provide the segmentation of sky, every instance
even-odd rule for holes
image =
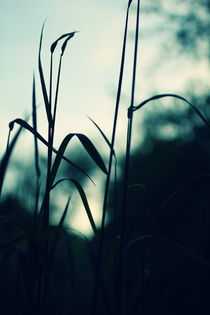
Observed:
[[[115,65],[120,52],[120,38],[123,21],[125,2],[121,1],[89,1],[87,6],[87,0],[67,1],[19,1],[14,5],[14,1],[6,1],[2,0],[0,5],[1,19],[0,25],[1,29],[1,57],[0,64],[1,72],[0,76],[1,88],[1,127],[7,121],[24,115],[31,111],[31,96],[32,74],[34,69],[37,76],[37,91],[39,87],[37,71],[37,57],[40,33],[43,22],[47,17],[43,43],[43,64],[48,75],[49,55],[49,45],[62,34],[71,31],[79,31],[69,45],[65,55],[62,76],[60,107],[61,119],[68,117],[68,122],[78,127],[75,116],[82,115],[81,119],[87,121],[83,114],[92,114],[99,111],[106,111],[104,103],[112,97],[109,86],[115,88],[116,70],[119,65]],[[38,104],[43,102],[38,90]],[[45,124],[41,114],[40,125]]]
[[[100,136],[92,123],[88,120],[87,115],[94,119],[106,134],[110,138],[112,125],[119,69],[125,15],[127,0],[78,0],[74,1],[70,0],[21,0],[17,1],[7,0],[0,0],[0,91],[1,98],[0,111],[0,154],[2,155],[5,149],[9,121],[18,118],[25,118],[31,111],[32,74],[34,70],[36,79],[38,112],[38,127],[41,134],[46,135],[46,121],[37,68],[37,58],[41,28],[45,19],[47,18],[44,31],[42,58],[46,79],[48,79],[49,59],[49,48],[52,42],[65,32],[78,31],[69,43],[64,56],[59,102],[55,143],[57,147],[64,136],[70,132],[83,132],[98,144],[102,143]],[[171,92],[180,94],[186,82],[196,74],[203,76],[205,65],[198,63],[195,68],[190,62],[183,58],[161,66],[161,47],[162,43],[158,38],[152,39],[145,34],[150,25],[155,23],[154,19],[142,17],[140,25],[140,34],[143,29],[144,35],[140,37],[138,64],[136,98],[137,103],[149,96],[155,91],[159,93]],[[126,118],[131,82],[130,78],[132,54],[132,41],[129,41],[126,65],[126,78],[123,86],[122,103],[118,128],[118,142],[119,152],[123,152],[126,127]],[[31,153],[33,137],[24,135],[18,143],[15,151],[20,158]],[[133,29],[134,21],[134,13],[128,28]],[[104,155],[108,154],[108,150],[104,147]],[[93,196],[92,197],[93,205],[97,204]],[[134,139],[139,139],[139,135],[134,135]],[[142,116],[138,116],[140,121]]]

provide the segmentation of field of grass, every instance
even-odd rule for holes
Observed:
[[[126,55],[129,16],[132,0],[130,0],[127,7],[118,86],[114,113],[112,135],[110,140],[93,120],[93,122],[109,148],[109,159],[106,165],[100,152],[85,134],[73,133],[66,135],[58,148],[53,147],[56,127],[56,114],[59,109],[58,99],[63,58],[67,47],[76,36],[76,32],[66,33],[60,36],[50,47],[50,57],[49,82],[46,82],[41,56],[44,25],[41,32],[38,60],[38,68],[48,128],[47,140],[38,132],[35,75],[33,79],[31,124],[30,117],[24,120],[19,118],[9,123],[9,133],[7,147],[0,163],[0,195],[4,187],[5,174],[10,166],[10,159],[14,148],[18,143],[19,134],[24,129],[34,137],[34,179],[36,188],[33,193],[33,207],[29,213],[15,198],[15,191],[13,198],[7,199],[2,198],[0,207],[0,313],[6,315],[33,315],[37,314],[88,315],[110,314],[117,315],[140,314],[144,315],[161,314],[208,314],[210,310],[209,295],[210,266],[208,249],[209,237],[209,176],[208,171],[189,183],[184,183],[169,195],[161,200],[156,214],[151,217],[141,205],[141,201],[136,205],[140,210],[135,222],[131,220],[131,203],[130,190],[139,188],[138,197],[142,197],[143,184],[129,186],[129,176],[132,163],[131,146],[134,115],[144,106],[152,106],[153,101],[163,100],[167,98],[173,98],[188,105],[202,121],[208,134],[210,124],[197,107],[185,98],[174,94],[160,94],[153,96],[137,105],[134,104],[135,95],[138,52],[140,9],[140,0],[137,1],[136,14],[136,23],[133,52],[133,60],[130,61],[132,70],[132,83],[127,118],[127,138],[123,164],[123,177],[120,182],[120,189],[115,174],[118,160],[115,151],[116,134]],[[106,177],[103,199],[103,209],[100,226],[96,225],[89,205],[88,198],[81,183],[73,177],[59,178],[59,171],[63,160],[91,181],[95,181],[84,170],[82,166],[73,163],[66,153],[68,145],[75,136],[96,166]],[[94,235],[91,241],[78,231],[65,228],[64,223],[71,200],[71,195],[67,200],[58,224],[51,224],[51,197],[55,188],[65,181],[70,181],[79,194]],[[44,179],[40,164],[39,141],[46,146],[47,152],[45,169],[46,177]],[[54,75],[54,51],[60,49],[60,54],[57,75]],[[106,226],[107,213],[111,212],[112,223]],[[184,216],[185,209],[192,210],[193,216]],[[44,195],[40,191],[44,184]],[[18,129],[13,135],[13,128]],[[113,206],[110,210],[110,202]],[[168,215],[169,211],[174,214]]]

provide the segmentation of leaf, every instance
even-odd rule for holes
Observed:
[[[68,40],[73,37],[76,32],[69,32],[71,33],[66,33],[62,35],[55,41],[53,43],[51,46],[50,50],[53,55],[55,49],[57,45],[60,40],[66,37],[68,37]]]
[[[126,254],[128,250],[139,242],[144,241],[150,239],[156,239],[167,243],[167,244],[179,249],[184,253],[189,256],[190,256],[195,260],[200,263],[210,266],[210,262],[198,255],[192,250],[178,242],[171,238],[166,237],[162,235],[156,234],[143,234],[145,235],[141,235],[135,238],[128,243],[124,250],[124,254]]]
[[[45,108],[49,125],[52,126],[52,119],[51,108],[51,104],[49,103],[47,91],[44,77],[41,60],[41,53],[42,41],[44,28],[45,22],[44,23],[42,27],[40,38],[39,52],[38,55],[38,65],[40,78],[42,91],[43,96],[45,105]]]
[[[14,215],[1,215],[0,218],[0,224],[3,224],[9,222],[13,222],[17,224],[24,232],[26,232],[26,228],[22,221],[16,216]]]
[[[38,132],[34,130],[34,128],[29,125],[25,120],[18,118],[9,123],[9,127],[10,129],[13,128],[14,124],[15,123],[19,124],[22,128],[23,127],[29,131],[34,135],[44,144],[48,147],[48,143]],[[94,183],[93,181],[87,173],[75,164],[70,160],[64,156],[60,157],[67,162],[72,166],[74,167],[81,172],[86,176]],[[54,148],[52,148],[52,151],[57,154],[58,154],[58,151]]]
[[[181,100],[188,104],[197,114],[208,128],[210,128],[210,124],[205,118],[202,114],[197,108],[196,106],[195,106],[186,99],[184,97],[174,94],[159,94],[147,99],[142,102],[137,106],[133,106],[133,108],[129,107],[128,110],[128,117],[130,117],[132,111],[135,111],[139,109],[148,103],[154,100],[155,100],[163,98],[168,97],[176,98]]]
[[[116,157],[115,153],[114,148],[113,150],[110,142],[107,137],[101,129],[96,123],[95,121],[88,116],[87,116],[93,124],[94,124],[101,134],[105,141],[108,145],[112,152],[112,153],[116,159]]]
[[[98,166],[105,174],[107,174],[107,170],[105,165],[100,155],[93,144],[92,143],[85,135],[81,134],[75,134],[78,138],[86,150]]]
[[[61,179],[56,182],[52,187],[52,189],[60,183],[66,180],[71,181],[76,187],[79,193],[82,200],[84,206],[90,223],[94,232],[96,233],[97,229],[93,218],[91,212],[87,199],[87,198],[83,189],[79,182],[72,178],[67,178],[69,179]]]
[[[65,49],[69,40],[73,37],[76,32],[71,32],[73,33],[70,33],[66,40],[64,42],[61,48],[61,56],[63,56]]]
[[[61,160],[63,156],[67,146],[71,140],[73,136],[77,136],[81,143],[82,143],[86,150],[98,166],[106,173],[107,173],[106,168],[102,159],[97,151],[91,142],[85,135],[81,134],[74,133],[70,133],[64,138],[57,152],[57,155],[53,164],[51,173],[50,184],[51,188],[52,186],[57,173],[58,169],[60,165]]]
[[[3,157],[0,166],[0,196],[1,194],[3,184],[4,178],[8,164],[10,157],[16,143],[22,129],[22,126],[21,126],[16,133],[11,143],[8,147],[6,152]]]
[[[51,189],[53,189],[60,183],[64,181],[69,181],[72,179],[70,178],[64,178],[59,180],[54,184],[52,185]]]
[[[26,240],[26,235],[24,234],[20,234],[19,236],[14,239],[1,244],[0,242],[0,250],[4,250],[14,245],[20,241],[24,240],[25,238]]]
[[[58,227],[61,229],[63,225],[65,218],[67,214],[70,201],[70,196],[67,201],[67,203],[65,207],[64,211],[59,223]]]
[[[94,220],[92,216],[92,214],[89,206],[88,201],[86,197],[85,193],[82,187],[79,182],[73,179],[71,179],[72,182],[76,187],[79,193],[83,203],[85,209],[90,223],[93,230],[96,235],[97,230]]]
[[[86,195],[80,183],[74,179],[72,178],[68,178],[70,179],[61,179],[56,182],[51,188],[52,189],[60,183],[65,180],[69,180],[70,181],[74,184],[78,191],[82,200],[83,204],[87,214],[89,221],[94,232],[95,234],[97,231],[97,229],[93,218],[92,215],[88,202]],[[65,211],[64,212],[65,214]]]

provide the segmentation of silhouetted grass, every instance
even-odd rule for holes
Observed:
[[[50,56],[49,83],[47,84],[43,70],[41,56],[44,24],[41,31],[38,59],[39,76],[45,108],[48,130],[48,136],[46,140],[38,131],[37,121],[35,76],[33,76],[32,97],[32,126],[25,120],[18,118],[9,123],[9,135],[6,151],[1,161],[0,168],[0,193],[1,193],[10,158],[22,129],[28,130],[34,138],[35,185],[34,194],[34,206],[32,217],[27,222],[15,211],[11,211],[3,208],[3,202],[0,216],[1,236],[8,230],[13,232],[8,239],[0,238],[0,275],[2,282],[0,289],[0,312],[5,315],[19,314],[23,315],[48,314],[87,314],[91,315],[108,314],[119,315],[138,314],[143,315],[162,314],[159,310],[172,296],[174,291],[197,265],[206,272],[210,265],[207,256],[197,251],[178,239],[159,233],[140,232],[137,236],[128,239],[126,234],[127,224],[127,214],[129,210],[128,190],[138,187],[142,187],[146,190],[142,184],[130,185],[128,180],[130,168],[132,129],[135,112],[153,101],[167,97],[172,97],[188,104],[209,129],[210,124],[196,106],[181,96],[173,94],[159,94],[143,101],[138,105],[134,106],[139,34],[140,6],[140,0],[137,1],[134,52],[132,68],[132,85],[127,120],[127,140],[124,159],[121,203],[118,210],[120,215],[115,216],[114,228],[109,235],[105,237],[106,228],[105,224],[109,207],[108,200],[111,194],[110,186],[112,178],[113,157],[115,161],[115,171],[117,158],[115,151],[115,142],[125,62],[129,15],[132,1],[130,0],[127,7],[120,70],[112,130],[111,142],[100,127],[90,118],[109,147],[109,159],[107,167],[99,151],[86,135],[78,133],[70,133],[65,136],[58,149],[54,148],[59,91],[63,57],[68,43],[77,32],[64,33],[50,46]],[[106,177],[101,224],[97,227],[84,189],[79,181],[72,177],[57,178],[63,160],[75,168],[90,180],[90,176],[79,166],[66,157],[66,151],[73,137],[76,137],[96,166]],[[56,226],[51,224],[51,196],[54,188],[64,181],[69,181],[77,190],[94,234],[94,241],[92,242],[79,232],[72,229],[67,233],[65,227],[65,221],[71,199],[69,195],[64,209],[59,209],[62,213],[59,221]],[[41,173],[38,141],[43,143],[47,148],[46,177]],[[58,69],[55,80],[55,94],[52,90],[54,84],[53,67],[54,52],[61,43]],[[152,250],[155,246],[165,255],[165,259],[160,264],[158,256],[151,262],[152,254],[148,254],[148,247]],[[177,262],[177,266],[166,264],[165,268],[169,280],[164,278],[161,264],[172,258]],[[161,211],[179,192],[174,192],[160,204]],[[18,130],[10,142],[10,134],[16,124],[20,126]],[[207,243],[208,233],[206,224],[202,244]],[[138,264],[138,281],[133,281],[133,273]],[[41,181],[45,183],[44,197],[40,193]],[[160,289],[160,294],[152,291],[153,286]],[[117,189],[115,189],[113,198],[118,200]],[[130,292],[126,292],[126,282],[131,288]],[[173,304],[167,314],[173,315]],[[138,258],[138,263],[132,256],[134,251]],[[196,277],[201,274],[196,268]],[[130,258],[130,269],[126,268]],[[14,303],[15,308],[9,304]],[[140,208],[141,213],[145,212]]]

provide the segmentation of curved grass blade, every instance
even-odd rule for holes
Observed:
[[[72,179],[70,178],[64,178],[59,180],[54,184],[52,185],[51,189],[53,189],[59,184],[64,181],[69,181]]]
[[[62,156],[63,156],[67,146],[73,137],[73,136],[77,136],[81,143],[82,143],[86,150],[98,166],[105,172],[106,172],[106,169],[102,159],[97,151],[91,142],[85,135],[81,134],[74,133],[70,133],[64,138],[57,152],[57,155],[53,164],[51,172],[50,185],[52,188],[53,183],[57,173],[59,167],[61,162]]]
[[[69,41],[68,40],[73,37],[76,32],[75,30],[74,32],[66,33],[62,35],[55,41],[54,41],[52,45],[51,44],[50,52],[53,54],[57,45],[59,41],[66,37],[69,37],[65,40]]]
[[[144,234],[146,235],[142,235],[135,238],[128,243],[124,250],[124,256],[130,248],[135,245],[139,242],[144,241],[150,239],[156,239],[164,242],[167,243],[167,244],[179,249],[184,253],[189,256],[190,256],[196,261],[199,263],[206,264],[204,265],[210,266],[210,262],[198,255],[192,250],[178,242],[173,239],[157,234]]]
[[[76,32],[71,32],[64,42],[61,48],[61,56],[63,56],[65,49],[69,40],[74,36]]]
[[[105,141],[109,147],[115,158],[116,158],[116,157],[115,153],[114,148],[113,149],[109,140],[105,134],[102,130],[91,117],[87,116],[90,121],[94,124],[101,134]]]
[[[13,215],[1,215],[0,218],[0,224],[3,224],[9,222],[13,222],[17,224],[25,233],[27,230],[24,224],[23,223],[17,216]]]
[[[3,158],[2,159],[0,166],[0,194],[1,196],[2,189],[4,178],[8,164],[11,154],[19,136],[22,129],[22,126],[20,126],[20,127],[16,133],[11,143],[7,149],[6,153],[5,153]]]
[[[87,199],[87,198],[83,189],[79,182],[72,178],[67,178],[69,179],[61,179],[56,182],[52,187],[51,189],[55,188],[58,184],[62,182],[67,180],[70,181],[74,184],[78,191],[82,200],[83,204],[87,214],[89,221],[94,232],[96,233],[97,229],[93,218],[91,212]]]
[[[95,234],[96,234],[97,230],[92,214],[90,209],[86,195],[83,188],[79,182],[72,178],[68,178],[70,179],[62,179],[57,181],[52,187],[52,189],[60,183],[65,180],[69,180],[70,181],[74,184],[78,191],[85,209],[91,226]],[[66,207],[60,222],[59,225],[59,227],[61,223],[62,225],[65,218],[67,211],[68,207]],[[69,202],[69,200],[67,204],[68,206]]]
[[[157,210],[156,216],[160,215],[161,213],[164,209],[165,205],[167,205],[168,202],[172,200],[175,196],[183,191],[191,185],[200,184],[202,182],[207,181],[206,185],[210,185],[210,175],[206,175],[204,176],[199,176],[198,178],[191,180],[184,184],[178,189],[170,194],[169,195],[169,196],[164,199],[161,203]]]
[[[11,131],[13,128],[15,123],[19,124],[22,127],[29,131],[34,135],[44,144],[48,147],[48,143],[38,132],[34,130],[34,128],[29,125],[25,120],[18,118],[9,123],[9,127]],[[78,166],[75,164],[70,160],[64,156],[60,157],[67,162],[72,166],[74,167],[81,172],[86,176],[94,183],[90,176],[83,170]],[[58,150],[57,150],[54,148],[52,148],[52,151],[57,154],[58,154]]]
[[[26,234],[22,234],[20,235],[14,239],[10,241],[8,241],[2,244],[0,244],[0,250],[4,250],[16,244],[17,242],[22,241],[25,239],[26,239]]]
[[[89,138],[82,134],[75,134],[78,138],[88,153],[98,166],[105,174],[107,174],[107,170],[105,165],[103,161],[103,160],[98,152],[95,147],[89,139]]]
[[[139,109],[148,103],[154,100],[161,99],[161,98],[170,97],[179,99],[183,101],[189,105],[197,114],[208,128],[210,128],[210,124],[202,114],[197,108],[197,107],[190,102],[186,99],[183,97],[176,94],[159,94],[147,99],[142,102],[137,106],[132,107],[134,108],[129,107],[128,110],[128,117],[130,117],[131,113]]]
[[[43,96],[45,105],[45,108],[49,125],[50,126],[52,126],[52,118],[51,109],[51,105],[49,102],[46,86],[45,81],[42,65],[41,58],[41,52],[42,44],[43,34],[45,22],[44,23],[42,27],[40,38],[40,42],[38,56],[38,66],[40,78],[42,91]]]
[[[78,191],[82,200],[83,204],[85,209],[91,226],[95,234],[96,234],[97,230],[94,220],[92,216],[92,215],[88,202],[86,195],[82,187],[79,182],[74,179],[70,179],[70,181],[74,184]]]

